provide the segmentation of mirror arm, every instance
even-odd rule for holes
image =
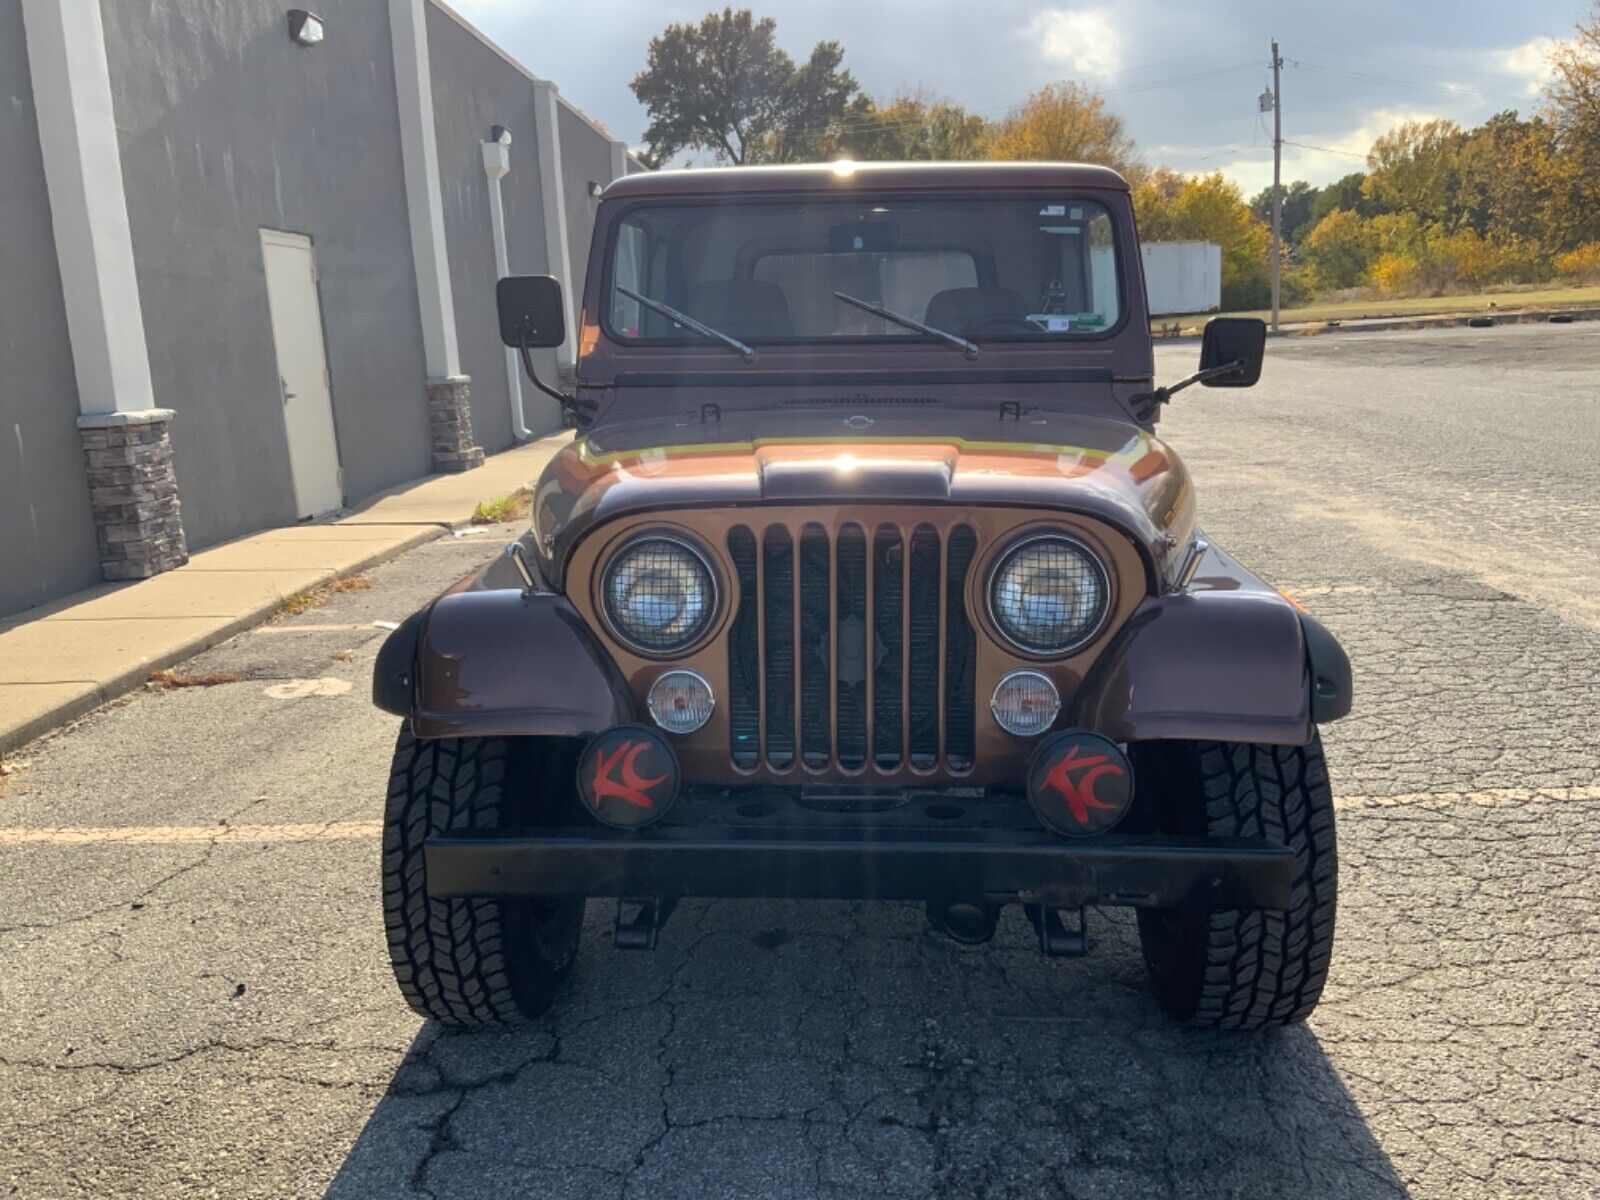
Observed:
[[[1236,359],[1231,362],[1202,370],[1172,385],[1157,388],[1150,392],[1136,395],[1128,401],[1134,409],[1136,417],[1141,420],[1149,420],[1162,405],[1168,403],[1173,395],[1189,387],[1208,379],[1238,371],[1247,366],[1243,360]]]
[[[525,373],[536,388],[557,401],[564,416],[570,418],[573,426],[586,429],[594,417],[597,406],[593,401],[583,401],[546,384],[537,374],[531,359],[530,348],[524,335],[517,346]]]

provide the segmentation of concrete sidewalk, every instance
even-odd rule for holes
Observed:
[[[531,484],[570,435],[562,433],[489,457],[483,468],[456,475],[432,476],[388,491],[333,521],[266,530],[196,553],[186,566],[140,582],[100,585],[0,621],[0,754],[145,683],[152,671],[168,667],[272,616],[286,599],[383,562],[468,522],[477,503]]]

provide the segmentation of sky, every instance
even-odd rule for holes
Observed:
[[[1270,40],[1278,37],[1283,58],[1284,179],[1322,184],[1361,168],[1373,137],[1403,120],[1447,117],[1470,126],[1503,109],[1536,109],[1552,39],[1567,37],[1588,0],[1211,0],[1092,0],[1025,3],[1018,0],[767,0],[749,7],[776,20],[778,43],[799,61],[819,39],[838,40],[861,87],[876,97],[917,89],[952,98],[983,117],[1000,117],[1042,84],[1070,78],[1096,86],[1125,122],[1148,162],[1190,172],[1221,170],[1252,195],[1272,181],[1271,118],[1258,112],[1258,98],[1270,82]],[[644,65],[649,40],[671,22],[698,21],[713,4],[638,0],[445,0],[537,75],[553,79],[568,100],[635,145],[648,121],[627,84]]]

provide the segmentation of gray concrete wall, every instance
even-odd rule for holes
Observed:
[[[611,181],[611,160],[610,139],[564,103],[558,103],[570,258],[578,297],[581,299],[598,201],[590,194],[590,182],[597,182],[603,185]]]
[[[327,21],[328,38],[316,48],[299,48],[287,38],[284,6],[274,0],[197,4],[191,0],[104,0],[102,6],[136,262],[157,400],[177,410],[171,435],[190,549],[296,517],[258,230],[263,226],[307,234],[314,242],[346,496],[353,500],[427,472],[430,464],[420,324],[405,201],[387,5],[372,0],[324,0],[316,9]]]
[[[503,345],[500,341],[494,294],[496,275],[486,176],[480,147],[496,124],[511,131],[510,170],[501,181],[509,268],[512,274],[547,273],[550,268],[543,230],[532,80],[525,71],[505,57],[451,12],[430,4],[427,18],[440,175],[459,348],[464,372],[470,375],[473,422],[480,444],[491,453],[511,444],[511,420]],[[525,383],[522,389],[525,419],[534,433],[554,432],[560,425],[557,405]],[[553,370],[553,355],[543,354],[542,370]]]
[[[424,358],[406,200],[388,9],[383,0],[322,0],[327,39],[311,49],[292,44],[279,0],[101,0],[116,125],[156,403],[176,410],[171,441],[190,550],[295,519],[292,481],[259,237],[261,227],[308,234],[314,246],[345,496],[349,503],[430,471]],[[0,192],[0,471],[0,617],[99,580],[98,557],[76,421],[78,407],[19,5],[0,0]],[[554,271],[545,237],[532,75],[435,0],[429,0],[427,16],[441,185],[461,366],[470,376],[475,432],[490,452],[512,442],[506,368],[494,307],[495,261],[481,144],[495,123],[512,130],[511,171],[501,182],[512,273]],[[610,181],[609,139],[563,102],[558,108],[574,290],[580,295],[595,207],[588,184]],[[557,405],[524,383],[524,414],[535,433],[559,427]],[[537,353],[545,377],[556,379],[555,352]]]
[[[20,5],[0,2],[0,211],[5,223],[0,235],[0,617],[101,580],[82,447],[74,424],[79,411],[74,369],[58,272]]]

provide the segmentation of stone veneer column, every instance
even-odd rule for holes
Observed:
[[[150,372],[113,107],[100,4],[65,0],[23,0],[23,17],[33,92],[81,417],[78,421],[102,570],[107,580],[144,579],[188,561],[173,465],[169,431],[173,410],[157,406]]]
[[[462,372],[457,340],[441,195],[426,24],[426,0],[389,0],[389,5],[404,178],[420,313],[427,386],[432,465],[435,472],[456,473],[482,465],[484,451],[474,443],[468,399],[469,378]]]
[[[459,473],[483,465],[485,457],[482,448],[475,443],[472,429],[469,396],[469,379],[464,375],[445,379],[429,381],[428,400],[433,470],[440,473]]]
[[[153,409],[140,412],[121,412],[80,416],[77,423],[86,457],[91,506],[97,531],[101,570],[106,580],[145,579],[189,561],[173,464],[169,429],[173,410]]]

